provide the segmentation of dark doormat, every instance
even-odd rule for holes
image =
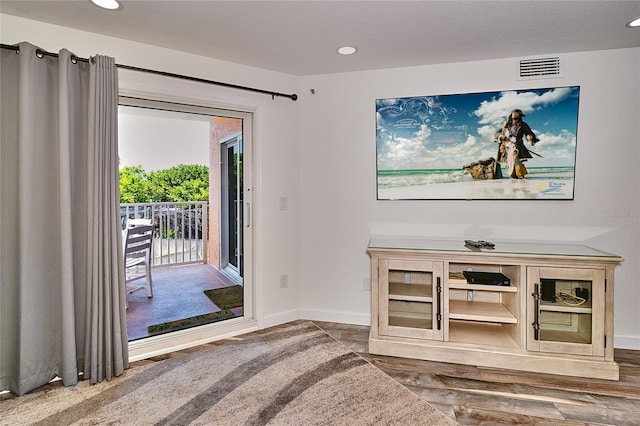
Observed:
[[[222,310],[226,310],[244,306],[243,305],[243,287],[238,285],[224,287],[210,290],[204,290],[204,292],[216,306]]]
[[[236,317],[234,313],[228,310],[224,310],[213,313],[203,314],[183,319],[148,326],[148,331],[149,335],[156,335],[180,330],[233,318]]]
[[[243,306],[243,287],[236,285],[221,288],[208,290],[203,291],[217,307],[222,310],[217,312],[198,315],[182,319],[152,325],[147,327],[149,335],[156,335],[180,330],[233,318],[237,316],[230,310]]]

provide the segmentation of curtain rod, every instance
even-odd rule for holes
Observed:
[[[120,64],[116,64],[116,68],[148,73],[202,83],[221,86],[236,89],[271,95],[273,100],[276,97],[286,97],[295,102],[298,98],[297,94],[287,94],[265,90],[228,83],[209,80],[205,79],[166,72]],[[56,59],[59,55],[55,53],[51,53],[38,48],[36,51],[36,55],[40,57],[45,56],[56,57]],[[19,53],[19,46],[2,44],[0,48],[13,50]],[[89,62],[88,58],[82,58],[72,55],[71,57],[71,61]]]

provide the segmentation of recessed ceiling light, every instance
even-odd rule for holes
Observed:
[[[344,46],[337,49],[337,53],[341,55],[352,55],[356,53],[357,52],[357,48],[352,46]]]
[[[93,4],[101,8],[111,10],[116,10],[121,8],[122,7],[119,1],[117,0],[90,0]]]
[[[637,17],[635,18],[626,24],[627,27],[634,28],[640,27],[640,17]]]

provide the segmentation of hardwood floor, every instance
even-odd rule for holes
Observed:
[[[620,366],[620,381],[576,378],[469,366],[368,354],[368,341],[369,327],[336,323],[312,321],[330,335],[356,352],[413,392],[428,401],[434,406],[463,425],[561,425],[640,425],[640,351],[616,349],[614,357]],[[154,362],[235,341],[239,338],[230,338],[136,362],[132,365]],[[16,397],[10,394],[0,395],[0,401]],[[46,386],[42,390],[61,385],[59,381]]]
[[[615,358],[620,366],[620,382],[579,378],[494,369],[375,355],[368,354],[368,339],[369,327],[313,321],[337,340],[345,344],[409,389],[463,425],[640,425],[640,351],[616,349]]]

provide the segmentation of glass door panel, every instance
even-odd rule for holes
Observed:
[[[532,317],[531,339],[529,339],[529,349],[550,352],[561,352],[593,355],[604,354],[604,331],[600,328],[596,328],[595,324],[601,324],[604,313],[604,271],[600,270],[561,268],[529,268],[529,279],[533,303],[529,311]]]
[[[592,327],[592,302],[588,296],[592,293],[592,281],[577,281],[542,279],[540,285],[541,298],[540,303],[540,320],[539,339],[543,341],[554,341],[572,343],[591,344],[593,340]]]
[[[435,262],[423,262],[395,260],[386,260],[381,262],[382,266],[380,276],[382,281],[381,292],[382,308],[380,325],[381,333],[395,336],[428,338],[442,340],[442,264]]]
[[[221,174],[222,204],[223,208],[222,212],[221,247],[221,269],[229,275],[237,277],[240,281],[243,276],[243,264],[242,260],[243,248],[242,226],[243,186],[242,153],[242,139],[238,136],[225,141],[222,145],[221,150],[222,159],[221,164]]]

